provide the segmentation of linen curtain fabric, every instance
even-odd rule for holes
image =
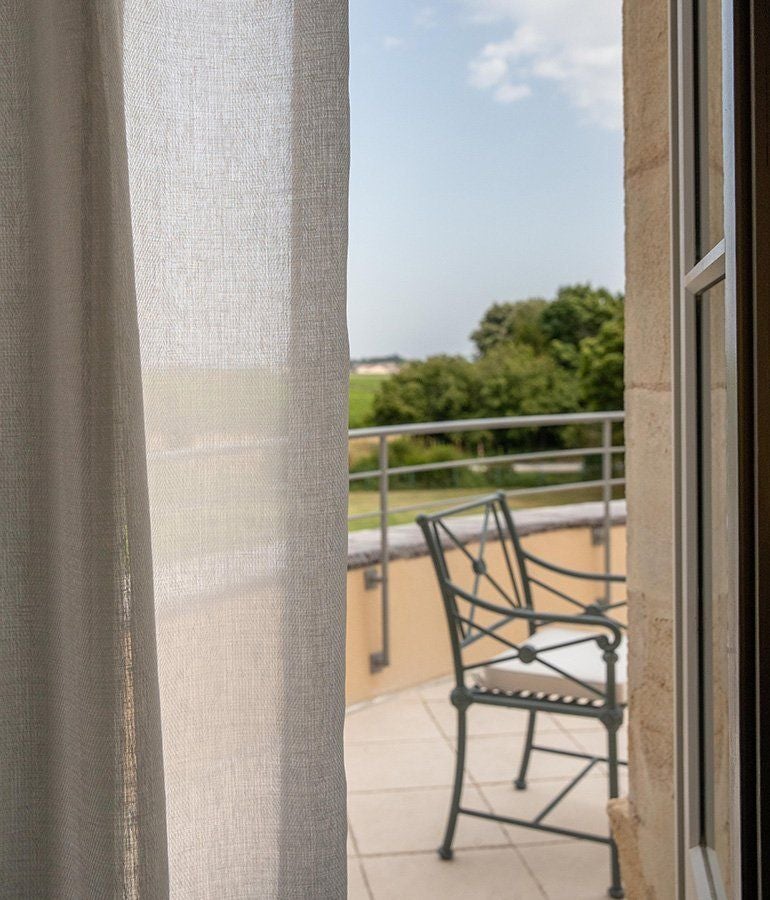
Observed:
[[[345,809],[341,735],[343,722],[347,344],[344,315],[348,148],[347,0],[0,0],[0,462],[1,598],[0,639],[0,894],[11,897],[230,897],[335,898],[345,896]]]

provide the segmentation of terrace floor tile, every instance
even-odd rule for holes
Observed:
[[[450,804],[451,788],[443,788],[382,792],[350,795],[348,806],[349,817],[354,830],[360,855],[406,853],[435,851],[443,836]],[[454,846],[459,850],[464,848],[504,846],[510,843],[503,826],[496,822],[468,817],[461,817],[458,823]],[[469,785],[464,789],[463,802],[478,808],[487,809],[484,797],[477,788]]]
[[[473,704],[468,710],[467,719],[468,736],[480,736],[505,734],[524,735],[527,729],[529,715],[525,710],[503,708],[478,704]],[[444,734],[451,739],[455,737],[457,725],[457,712],[446,697],[441,700],[428,700],[427,704],[431,714]],[[537,729],[540,734],[562,730],[557,721],[557,717],[544,713],[538,713]]]
[[[609,854],[606,846],[584,841],[571,841],[557,846],[545,845],[522,847],[520,853],[527,865],[535,873],[549,900],[606,900],[610,880],[609,867]]]
[[[403,741],[381,741],[351,744],[346,747],[346,767],[349,792],[376,791],[409,788],[450,786],[452,782],[454,763],[453,752],[444,739],[437,740]]]
[[[424,739],[442,739],[442,733],[433,717],[421,701],[403,700],[397,697],[390,697],[363,706],[347,715],[345,729],[345,740],[348,745],[381,741],[392,741],[407,738],[411,740]]]
[[[375,900],[472,900],[544,900],[545,894],[514,848],[468,850],[449,862],[441,861],[435,853],[387,856],[364,859],[363,865]]]
[[[607,846],[467,816],[459,816],[452,862],[440,861],[436,852],[446,825],[454,766],[455,712],[447,700],[452,681],[444,679],[350,708],[346,724],[346,761],[349,795],[349,897],[353,900],[497,900],[596,900],[605,896],[609,878],[609,855]],[[526,791],[516,791],[512,784],[522,750],[527,715],[516,710],[489,710],[479,707],[470,710],[467,770],[462,801],[468,807],[524,818],[538,813],[586,762],[555,754],[533,753]],[[606,766],[599,763],[546,820],[552,824],[604,834],[608,831]],[[606,738],[602,725],[577,718],[539,713],[536,742],[559,749],[604,753]],[[626,770],[621,770],[621,794],[626,790]],[[625,727],[620,736],[625,753]]]
[[[477,783],[512,782],[518,771],[524,744],[524,735],[486,735],[468,737],[466,764],[467,771]],[[534,750],[530,760],[527,777],[528,781],[549,780],[572,777],[584,766],[583,760]],[[583,752],[582,748],[571,735],[562,731],[555,731],[540,735],[536,731],[536,743],[557,749]]]
[[[348,900],[372,900],[372,895],[366,882],[361,861],[352,858],[348,860],[348,891],[347,896]]]

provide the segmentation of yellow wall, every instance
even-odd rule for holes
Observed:
[[[347,703],[354,703],[385,693],[408,687],[449,673],[451,669],[448,629],[434,571],[428,556],[418,558],[392,561],[389,568],[390,588],[391,664],[381,672],[372,675],[369,668],[369,656],[380,648],[380,589],[366,590],[364,586],[364,568],[347,572]],[[523,537],[523,545],[533,553],[564,566],[585,571],[603,571],[603,546],[592,544],[590,527],[564,529]],[[577,580],[549,576],[545,581],[588,602],[601,596],[601,585],[593,582],[580,584]],[[625,526],[614,526],[612,537],[612,572],[625,573]],[[485,556],[490,572],[504,584],[505,568],[500,544],[489,544]],[[534,597],[536,609],[569,612],[575,608],[542,592]],[[491,647],[489,641],[479,641],[479,653],[490,656],[503,651],[502,645]],[[507,636],[524,636],[514,629],[503,633]],[[449,553],[460,562],[460,551],[454,550]],[[486,598],[494,600],[493,595],[487,591]],[[472,553],[478,549],[470,545]]]

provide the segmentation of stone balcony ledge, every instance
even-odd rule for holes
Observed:
[[[572,528],[598,527],[604,523],[604,504],[597,501],[548,507],[515,510],[513,516],[520,536]],[[381,563],[380,529],[368,529],[348,533],[348,571]],[[415,524],[390,526],[388,532],[389,560],[409,559],[427,555],[428,551],[419,526]],[[480,538],[484,517],[477,516],[457,516],[453,518],[455,535],[464,542],[472,542]],[[612,525],[624,525],[626,521],[626,500],[613,500],[610,505]]]

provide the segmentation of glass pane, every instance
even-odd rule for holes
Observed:
[[[697,257],[701,258],[724,237],[723,192],[722,80],[722,43],[721,0],[700,0],[697,5],[696,66],[697,79],[696,102],[696,155],[698,202],[698,219],[696,229]]]
[[[735,599],[731,594],[730,566],[732,561],[726,518],[728,494],[726,456],[726,437],[727,433],[724,283],[720,283],[704,294],[699,300],[699,377],[701,452],[700,493],[701,505],[701,589],[699,601],[702,738],[701,770],[703,842],[715,851],[727,895],[732,896],[729,883],[731,846],[730,831],[731,770],[730,765],[731,729],[730,648],[734,646]]]

